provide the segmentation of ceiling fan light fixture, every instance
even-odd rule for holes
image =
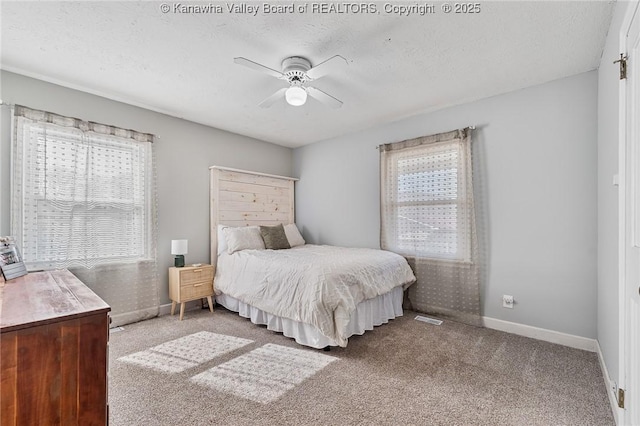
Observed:
[[[268,108],[282,99],[283,94],[288,105],[301,106],[305,104],[308,96],[331,108],[336,109],[342,107],[342,101],[323,91],[307,83],[318,79],[329,73],[335,71],[340,67],[348,64],[347,60],[340,55],[336,55],[312,67],[310,61],[305,58],[296,56],[285,58],[282,63],[282,72],[242,57],[233,58],[235,63],[267,74],[287,82],[289,87],[283,87],[265,99],[259,104],[259,108]]]
[[[299,86],[292,86],[286,90],[285,95],[287,103],[293,106],[299,106],[304,105],[307,99],[307,92],[303,87]]]

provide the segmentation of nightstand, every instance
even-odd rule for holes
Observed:
[[[185,302],[200,299],[206,297],[208,302],[210,311],[213,312],[213,305],[212,301],[213,291],[213,280],[215,271],[213,266],[204,264],[199,266],[169,267],[169,296],[172,301],[171,316],[175,311],[176,303],[180,303],[180,320],[183,320]]]

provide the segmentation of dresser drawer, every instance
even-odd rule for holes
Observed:
[[[180,301],[187,301],[195,299],[203,298],[208,296],[212,296],[213,292],[213,285],[212,281],[208,281],[202,282],[193,283],[181,286],[180,297]]]
[[[198,282],[202,282],[213,281],[214,271],[213,267],[209,266],[203,266],[203,267],[194,269],[190,268],[190,269],[180,271],[180,285],[184,287]]]

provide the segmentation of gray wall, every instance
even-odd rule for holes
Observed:
[[[613,63],[619,56],[619,33],[623,17],[630,4],[626,2],[617,2],[615,8],[614,16],[609,31],[599,69],[598,82],[598,275],[597,298],[597,334],[604,361],[611,379],[618,382],[619,368],[618,356],[619,352],[619,310],[618,299],[619,295],[618,252],[618,187],[613,186],[613,176],[618,173],[619,107],[619,66]]]
[[[218,165],[252,170],[281,175],[291,175],[292,153],[290,149],[113,101],[100,97],[11,73],[3,71],[0,76],[2,101],[12,104],[19,104],[60,114],[155,134],[159,137],[155,145],[158,199],[158,261],[160,276],[160,303],[168,303],[168,281],[166,268],[172,266],[173,260],[170,251],[170,239],[186,238],[189,242],[189,251],[186,262],[210,262],[209,235],[209,166]],[[2,106],[0,137],[0,235],[8,235],[10,208],[9,203],[10,109]]]
[[[598,77],[592,72],[394,123],[294,150],[293,157],[288,149],[4,71],[0,75],[3,101],[148,132],[160,136],[156,146],[159,205],[159,264],[161,268],[161,303],[168,302],[164,268],[171,265],[170,239],[189,238],[188,262],[206,262],[209,258],[208,223],[208,166],[214,164],[301,177],[297,185],[297,220],[310,242],[367,247],[379,247],[379,194],[377,145],[476,124],[475,152],[482,162],[477,180],[483,187],[489,247],[489,278],[483,292],[483,313],[487,316],[588,337],[596,337],[596,230],[596,163],[598,167],[598,301],[597,334],[610,375],[617,376],[617,189],[610,184],[617,169],[617,80],[609,59],[617,50],[617,28],[623,7],[618,6]],[[10,124],[9,109],[3,106],[0,118],[0,235],[9,233],[9,178]],[[514,310],[501,309],[501,294],[513,294],[518,302]],[[599,78],[598,156],[596,162],[596,79]]]
[[[379,247],[379,182],[377,145],[450,130],[477,124],[474,147],[481,170],[476,177],[484,193],[483,203],[488,245],[488,279],[482,291],[483,315],[495,318],[591,338],[596,337],[597,158],[597,72],[593,71],[522,90],[372,128],[355,134],[317,143],[294,150],[294,175],[301,179],[297,184],[296,215],[304,236],[312,242],[349,246]],[[517,304],[513,310],[501,308],[502,294],[514,295]]]

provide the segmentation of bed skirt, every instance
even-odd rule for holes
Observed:
[[[253,324],[266,325],[268,330],[280,332],[286,336],[294,339],[299,344],[319,349],[329,346],[339,346],[336,341],[321,334],[315,326],[270,314],[227,295],[223,294],[216,296],[217,302],[231,311],[238,312],[240,316],[250,319]],[[356,310],[352,315],[346,330],[346,336],[361,335],[379,325],[385,324],[390,320],[403,315],[402,305],[403,299],[403,289],[400,285],[389,292],[372,299],[366,300],[357,305]]]

